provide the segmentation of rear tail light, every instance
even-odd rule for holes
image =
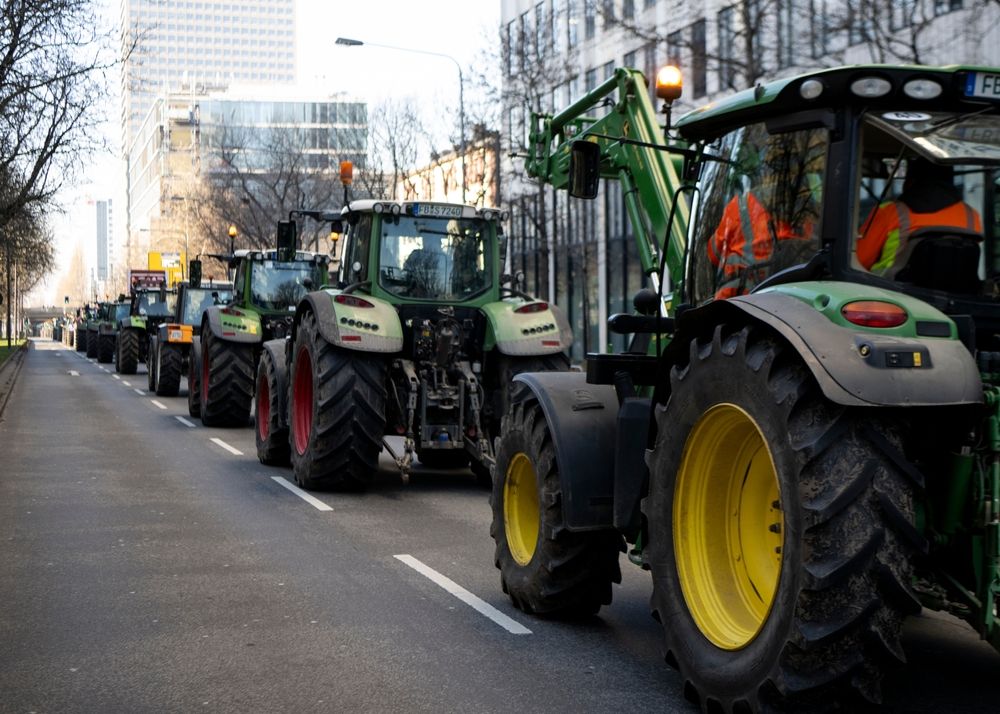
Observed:
[[[548,309],[548,302],[533,302],[519,307],[514,310],[515,313],[526,314],[542,312]]]
[[[362,298],[348,294],[339,294],[334,297],[334,302],[352,307],[361,308],[373,308],[375,305]]]
[[[907,312],[901,307],[895,304],[881,301],[855,301],[842,306],[841,313],[846,320],[854,324],[865,327],[886,328],[896,327],[906,322],[908,318]]]

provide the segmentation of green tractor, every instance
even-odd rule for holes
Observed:
[[[523,371],[566,370],[570,367],[564,352],[573,340],[567,321],[557,308],[504,285],[511,277],[500,275],[504,260],[500,210],[426,201],[349,201],[340,215],[312,213],[312,217],[331,221],[335,233],[346,233],[337,288],[311,292],[298,302],[288,340],[266,343],[257,374],[256,431],[258,457],[265,463],[292,462],[297,484],[308,489],[364,489],[372,480],[384,444],[406,481],[414,455],[428,468],[457,468],[470,465],[481,481],[490,479],[494,438],[508,404],[511,377]],[[402,454],[395,454],[385,436],[403,436]],[[286,226],[294,237],[295,223]]]
[[[117,317],[115,328],[117,337],[114,358],[116,371],[127,375],[136,374],[139,362],[147,362],[147,351],[150,333],[154,331],[159,324],[169,319],[173,312],[176,299],[176,289],[167,289],[165,272],[157,270],[131,270],[130,275],[131,292],[128,312]]]
[[[231,303],[210,305],[201,312],[200,337],[194,338],[189,373],[189,413],[200,418],[205,426],[245,426],[250,419],[255,386],[255,373],[266,341],[285,338],[290,332],[296,304],[310,290],[318,289],[328,281],[328,256],[302,251],[280,244],[277,250],[240,250],[229,256],[214,256],[228,261],[230,270],[235,270]]]
[[[663,131],[640,72],[624,69],[561,114],[535,116],[528,173],[585,199],[595,196],[599,179],[619,180],[650,287],[636,297],[637,314],[612,316],[609,330],[634,336],[626,353],[589,355],[586,374],[520,375],[521,393],[504,421],[494,478],[492,531],[503,588],[524,612],[587,615],[610,603],[624,540],[630,560],[652,574],[652,610],[662,629],[666,661],[680,670],[685,693],[705,711],[852,709],[879,700],[882,673],[905,658],[899,639],[904,619],[926,606],[962,618],[996,648],[1000,640],[1000,174],[1000,68],[853,66],[770,82],[691,112],[669,128],[669,106],[680,86],[662,85],[668,128]]]
[[[117,345],[118,327],[122,320],[127,318],[129,313],[129,303],[124,300],[124,296],[120,296],[119,301],[102,303],[98,312],[96,330],[96,349],[98,362],[105,363],[111,363],[115,358]]]
[[[93,308],[88,304],[77,310],[74,320],[74,327],[75,341],[74,346],[76,352],[86,352],[87,348],[87,323],[89,322]]]
[[[84,341],[86,356],[91,359],[96,359],[99,355],[99,327],[102,322],[107,319],[109,312],[109,307],[112,303],[105,301],[99,301],[96,306],[92,306],[88,313],[85,316],[84,330],[86,337]]]
[[[188,373],[194,339],[199,335],[204,311],[209,307],[228,304],[232,297],[232,284],[228,282],[201,284],[201,260],[192,260],[189,267],[190,281],[178,283],[173,313],[167,320],[158,324],[155,330],[150,332],[147,353],[148,389],[160,396],[178,396],[181,377]],[[192,403],[192,396],[189,389],[189,407]]]

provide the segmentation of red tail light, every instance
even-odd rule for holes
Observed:
[[[337,303],[358,308],[372,308],[375,306],[368,301],[362,298],[349,294],[339,294],[334,297],[334,301]]]
[[[547,302],[533,302],[519,307],[514,310],[514,312],[523,314],[538,313],[547,310],[549,306]]]
[[[855,301],[842,306],[841,313],[845,319],[854,324],[865,327],[886,328],[896,327],[905,323],[908,318],[907,312],[901,307],[892,303],[877,301]]]

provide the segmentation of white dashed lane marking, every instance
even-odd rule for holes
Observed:
[[[145,392],[144,392],[136,387],[133,391],[139,395],[141,396],[145,396]],[[125,386],[129,386],[131,385],[127,385]]]
[[[197,426],[185,418],[181,416],[176,416],[175,414],[175,418],[181,423],[190,428],[194,428]]]
[[[281,477],[272,476],[271,478],[280,485],[293,493],[320,511],[330,511],[334,510],[330,506],[304,491],[298,487]]]
[[[243,452],[228,444],[222,440],[214,437],[210,439],[214,443],[227,451],[235,455],[243,455]]]
[[[152,404],[153,404],[157,407],[162,410],[166,410],[167,408],[165,405],[156,400],[151,400]]]
[[[531,634],[530,630],[465,589],[450,579],[408,554],[401,554],[394,557],[426,577],[449,593],[468,605],[512,634],[522,635]]]

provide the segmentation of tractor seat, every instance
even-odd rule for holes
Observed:
[[[900,256],[903,265],[894,275],[895,280],[912,284],[918,287],[944,291],[951,293],[972,295],[979,292],[981,282],[978,274],[980,257],[979,236],[959,232],[951,233],[935,232],[913,236],[904,250],[904,255]]]

